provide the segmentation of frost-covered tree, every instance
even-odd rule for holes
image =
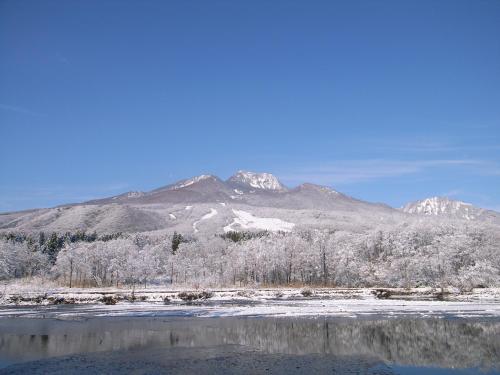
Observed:
[[[365,227],[361,222],[358,230],[348,229],[307,230],[284,233],[265,232],[189,237],[178,234],[150,233],[137,235],[99,236],[60,234],[32,237],[21,234],[9,234],[0,239],[0,278],[6,279],[48,272],[67,286],[147,285],[153,283],[165,283],[212,287],[238,285],[297,285],[302,284],[347,287],[378,286],[408,287],[429,286],[438,288],[457,287],[465,290],[476,287],[500,286],[500,232],[496,226],[480,223],[446,222],[439,223],[412,222],[391,226]],[[51,265],[56,254],[55,266]]]

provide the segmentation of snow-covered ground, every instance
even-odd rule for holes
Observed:
[[[269,218],[257,217],[246,211],[233,209],[232,211],[236,216],[231,224],[228,225],[223,228],[225,232],[233,231],[239,229],[253,229],[275,231],[281,231],[288,232],[292,230],[295,225],[294,223],[287,222],[277,218]]]
[[[66,289],[53,289],[42,296],[39,292],[29,293],[9,294],[3,295],[0,316],[27,316],[32,317],[53,316],[61,318],[88,316],[180,315],[199,317],[243,316],[248,317],[290,317],[294,316],[313,317],[322,316],[345,317],[366,317],[370,316],[397,317],[455,317],[459,318],[490,317],[500,318],[500,289],[479,289],[467,294],[450,294],[447,301],[430,300],[432,289],[413,290],[411,294],[403,297],[397,295],[401,290],[393,289],[394,296],[389,299],[380,299],[375,296],[373,289],[320,289],[312,290],[290,289],[227,289],[212,291],[207,299],[202,298],[188,303],[181,299],[182,290],[162,289],[146,289],[134,291],[133,296],[136,302],[131,302],[131,291],[118,289]],[[103,296],[113,297],[117,301],[115,305],[106,305],[102,303]],[[70,303],[76,305],[60,308],[53,303],[63,304]],[[200,293],[200,291],[189,291],[186,293]]]
[[[37,308],[23,306],[15,308],[0,308],[0,317],[10,316],[29,317],[51,317],[66,318],[82,316],[149,316],[168,315],[200,317],[316,317],[323,316],[356,318],[373,316],[394,318],[407,316],[427,318],[432,317],[445,317],[466,318],[493,317],[500,318],[500,304],[488,302],[474,303],[464,302],[406,301],[363,299],[347,299],[343,300],[297,300],[293,301],[279,300],[251,301],[254,303],[246,303],[242,300],[233,300],[232,304],[214,301],[197,304],[134,302],[126,302],[113,305],[96,304],[78,305],[73,308],[60,309],[56,306],[51,305]]]

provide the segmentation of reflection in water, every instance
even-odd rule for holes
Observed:
[[[483,321],[431,319],[356,320],[267,318],[263,319],[241,318],[97,318],[82,322],[60,321],[49,319],[0,319],[0,359],[4,364],[71,354],[137,349],[181,347],[202,347],[233,344],[242,345],[268,353],[297,354],[332,354],[336,356],[359,356],[378,360],[393,364],[431,367],[499,369],[500,365],[500,321]]]

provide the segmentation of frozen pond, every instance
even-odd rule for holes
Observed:
[[[14,374],[77,373],[130,373],[139,374],[166,373],[180,374],[225,373],[260,373],[297,374],[302,373],[417,374],[500,374],[500,319],[496,317],[467,318],[405,315],[391,317],[374,315],[354,318],[337,316],[281,317],[234,317],[201,317],[188,314],[182,310],[165,310],[160,314],[143,312],[130,316],[99,316],[82,313],[70,314],[75,307],[54,307],[45,315],[20,314],[16,317],[3,316],[0,320],[0,373]]]

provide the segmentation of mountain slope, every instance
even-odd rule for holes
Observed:
[[[141,232],[163,230],[185,233],[221,233],[226,230],[248,230],[337,229],[361,230],[383,224],[394,225],[404,221],[444,219],[491,222],[500,225],[500,214],[446,198],[432,198],[408,204],[400,211],[383,204],[367,202],[353,198],[327,187],[306,183],[291,189],[285,186],[273,174],[239,171],[225,182],[216,176],[206,174],[182,180],[148,192],[133,191],[107,198],[52,208],[0,214],[0,231],[55,231],[60,232],[82,230],[104,233],[121,232]]]

